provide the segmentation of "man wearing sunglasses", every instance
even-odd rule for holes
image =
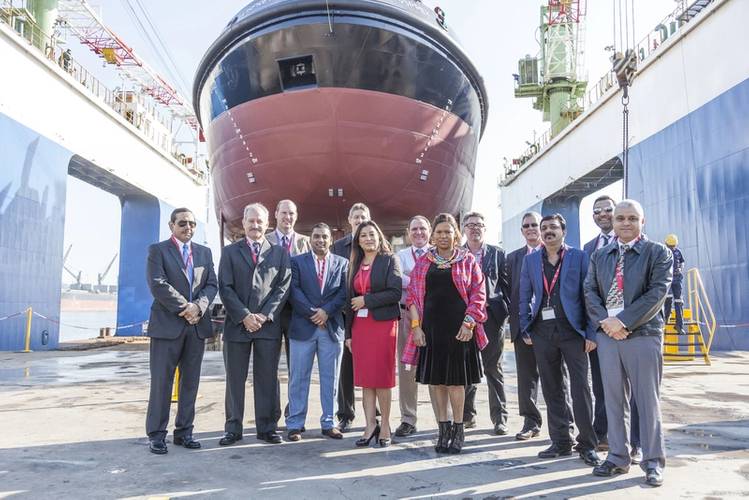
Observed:
[[[176,366],[180,368],[180,394],[176,418],[173,443],[188,449],[198,449],[202,446],[192,436],[196,399],[198,390],[205,339],[213,335],[210,316],[206,313],[217,292],[217,282],[210,248],[191,242],[196,226],[194,214],[187,208],[178,208],[172,212],[169,225],[172,235],[169,239],[148,247],[147,275],[149,287],[154,299],[149,318],[147,334],[150,338],[150,369],[151,381],[146,423],[150,451],[155,454],[167,454],[166,439],[170,410],[172,389]]]

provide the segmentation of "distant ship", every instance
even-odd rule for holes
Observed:
[[[390,234],[403,231],[411,215],[449,212],[458,215],[471,207],[477,147],[487,121],[488,103],[482,78],[455,38],[444,12],[419,0],[256,0],[240,11],[206,53],[197,71],[193,94],[195,109],[207,138],[218,220],[225,236],[240,235],[243,206],[252,202],[262,202],[272,210],[279,199],[291,198],[301,207],[298,228],[303,231],[322,220],[339,229],[346,228],[348,208],[357,201],[368,203],[374,219]]]

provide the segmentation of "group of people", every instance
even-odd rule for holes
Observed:
[[[574,449],[597,476],[610,476],[627,472],[631,463],[640,463],[651,486],[662,485],[665,456],[659,401],[662,360],[663,306],[672,278],[673,252],[643,235],[644,212],[635,200],[616,201],[605,196],[595,200],[592,217],[602,232],[580,250],[565,244],[566,222],[562,215],[530,212],[522,217],[520,230],[527,244],[506,256],[501,248],[485,243],[486,226],[483,214],[470,212],[459,223],[451,214],[439,214],[432,221],[418,214],[410,220],[406,234],[411,245],[395,253],[364,203],[354,203],[349,212],[350,234],[333,243],[329,225],[316,223],[309,238],[294,231],[298,207],[290,200],[281,200],[275,209],[276,228],[268,233],[269,211],[258,202],[245,207],[243,221],[244,237],[224,248],[216,278],[210,250],[191,241],[197,223],[189,209],[176,209],[169,220],[172,238],[149,247],[148,278],[154,301],[149,322],[151,387],[146,426],[152,453],[167,453],[166,440],[172,382],[176,366],[181,369],[180,394],[173,443],[190,449],[201,448],[192,433],[204,340],[213,334],[207,309],[218,292],[226,311],[223,354],[226,372],[225,433],[218,443],[225,447],[243,439],[246,381],[252,356],[254,409],[257,439],[280,444],[279,421],[285,415],[287,441],[300,441],[305,430],[312,367],[316,357],[319,373],[322,435],[340,440],[355,418],[354,387],[361,387],[365,426],[355,446],[390,446],[393,434],[401,438],[416,433],[418,384],[427,385],[439,430],[435,448],[436,453],[461,453],[466,429],[476,425],[475,388],[486,374],[490,413],[494,434],[509,433],[503,370],[504,326],[508,318],[517,367],[519,413],[525,421],[515,439],[526,440],[539,436],[543,419],[536,403],[539,380],[545,401],[551,446],[538,454],[542,459],[570,455]],[[278,365],[284,341],[289,372],[288,405],[281,411]],[[401,423],[393,432],[390,426],[392,390],[398,382]],[[606,460],[600,460],[597,451],[609,450]]]

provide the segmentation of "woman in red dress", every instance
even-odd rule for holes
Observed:
[[[373,438],[384,448],[391,444],[391,431],[389,421],[391,402],[391,391],[395,384],[395,374],[397,326],[400,315],[401,275],[398,258],[392,253],[389,244],[374,221],[366,221],[359,225],[353,237],[348,284],[349,299],[346,309],[346,345],[352,353],[355,385],[363,388],[363,402],[366,424],[362,438],[356,442],[356,446],[368,446]],[[382,428],[376,424],[376,409],[379,405],[382,419]]]

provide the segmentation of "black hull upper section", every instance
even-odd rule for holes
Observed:
[[[329,1],[329,11],[324,0],[256,0],[241,11],[230,23],[205,56],[197,72],[194,90],[196,112],[204,128],[220,114],[248,101],[302,88],[331,87],[378,91],[407,97],[448,110],[462,119],[474,130],[484,132],[488,106],[483,83],[477,71],[447,30],[440,25],[436,13],[417,0],[357,0]],[[290,79],[293,67],[302,64],[300,74]]]

